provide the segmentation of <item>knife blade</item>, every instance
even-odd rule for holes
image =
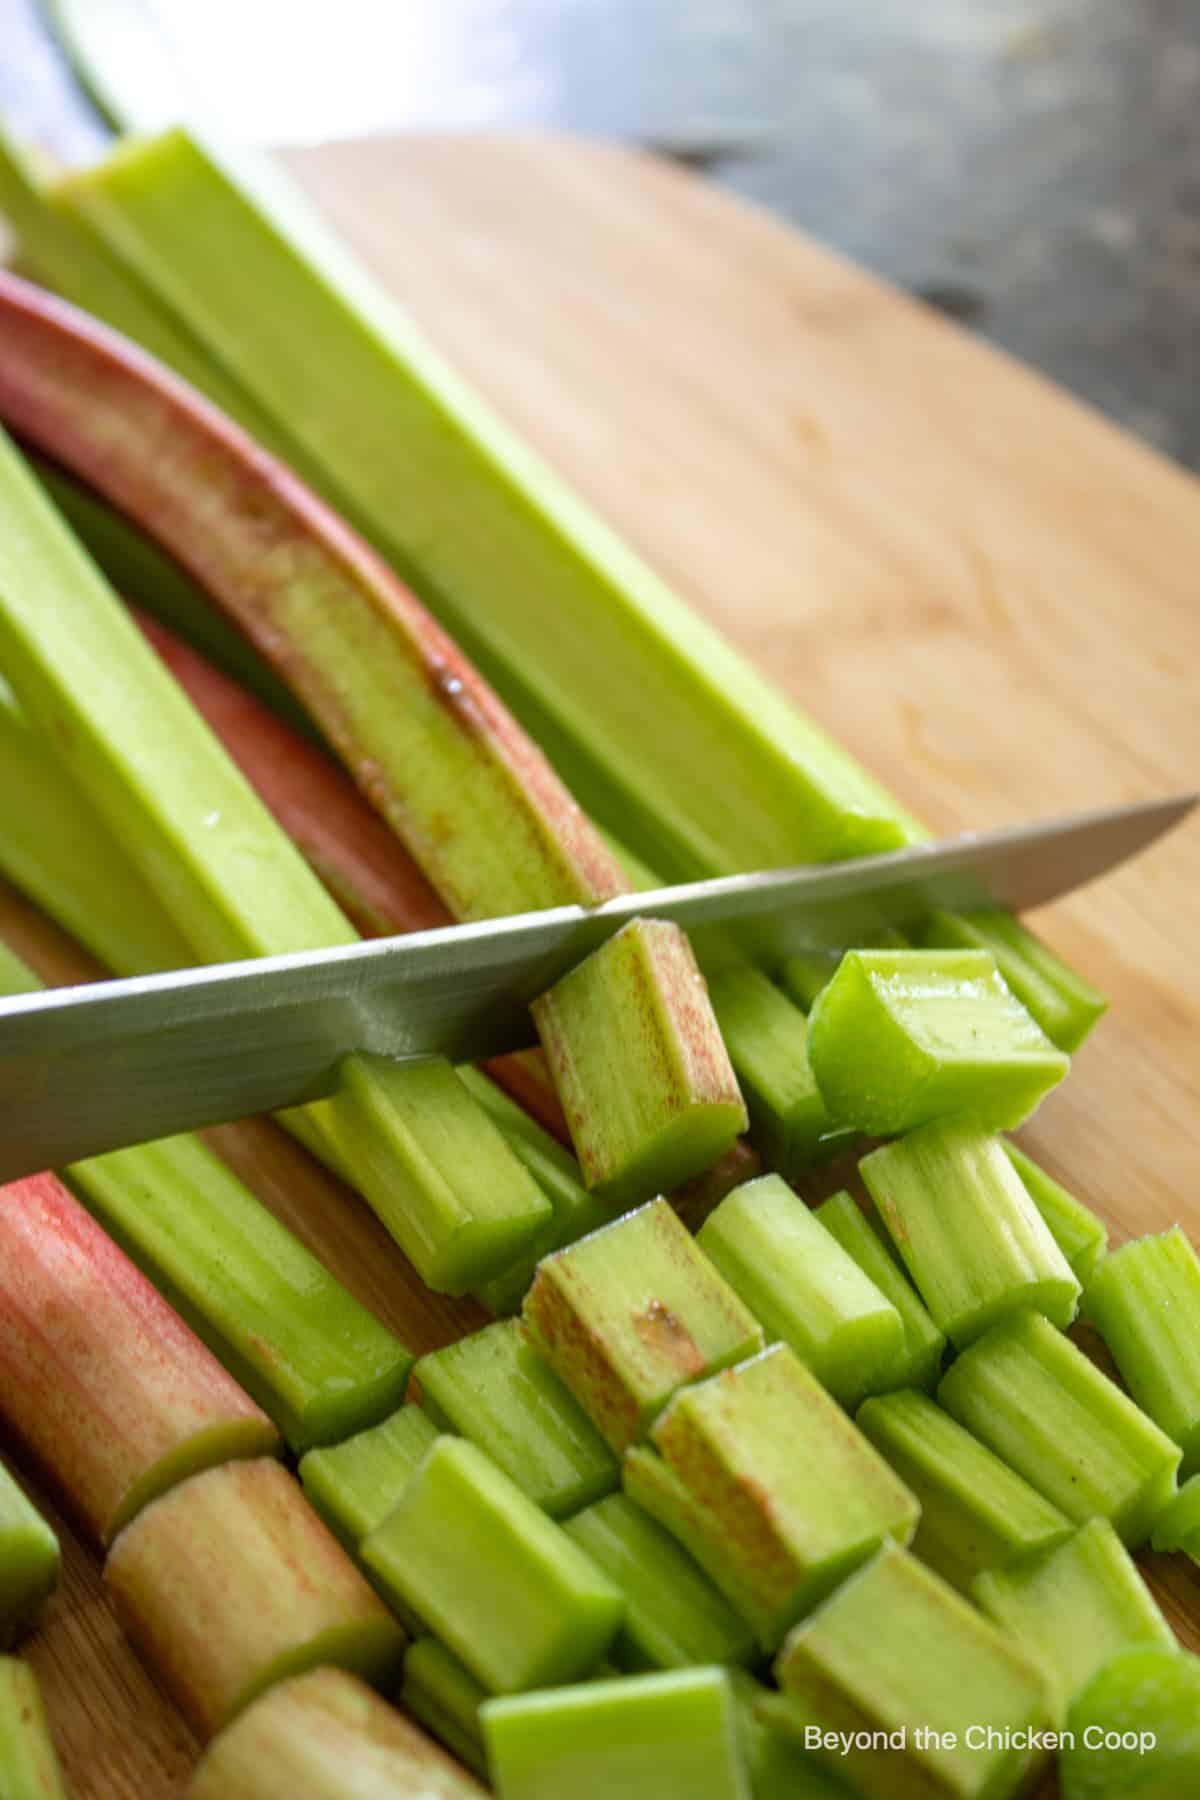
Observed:
[[[0,999],[0,1181],[65,1164],[118,1147],[321,1098],[335,1087],[339,1060],[357,1050],[408,1060],[437,1056],[473,1061],[533,1042],[530,1001],[634,917],[666,918],[700,934],[706,958],[736,950],[772,966],[794,951],[867,942],[881,927],[910,924],[933,910],[1029,909],[1079,887],[1140,851],[1190,813],[1200,796],[1189,795],[921,845],[856,861],[755,873],[624,895],[591,908],[572,906],[345,946]]]

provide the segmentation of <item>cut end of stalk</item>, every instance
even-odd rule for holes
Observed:
[[[702,1173],[730,1149],[747,1123],[746,1110],[712,1010],[705,982],[684,933],[667,922],[634,920],[533,1004],[532,1010],[586,1182],[615,1205],[626,1205],[671,1189]]]
[[[836,974],[816,1000],[809,1020],[808,1047],[814,1075],[833,1120],[873,1135],[890,1136],[950,1114],[969,1113],[991,1128],[1011,1128],[1022,1122],[1067,1071],[1069,1063],[1002,981],[993,958],[983,951],[866,950],[846,952]]]

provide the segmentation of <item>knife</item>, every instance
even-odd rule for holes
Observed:
[[[0,1182],[149,1139],[318,1099],[333,1090],[341,1057],[362,1050],[406,1061],[434,1056],[472,1060],[527,1046],[534,1038],[528,1003],[634,917],[669,919],[694,932],[706,963],[732,949],[773,967],[793,952],[867,942],[883,927],[911,924],[935,909],[1031,908],[1078,888],[1144,848],[1190,813],[1200,796],[1189,795],[921,845],[854,861],[740,875],[624,895],[590,908],[571,906],[340,947],[69,988],[0,1000]]]

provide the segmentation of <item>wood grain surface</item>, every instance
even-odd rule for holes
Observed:
[[[563,140],[430,137],[327,146],[288,155],[292,171],[434,339],[495,404],[693,601],[940,832],[1173,791],[1200,779],[1200,486],[1022,368],[802,238],[674,168],[624,150]],[[1200,1238],[1200,957],[1196,956],[1200,828],[1191,824],[1130,868],[1045,913],[1038,927],[1111,996],[1113,1009],[1023,1138],[1034,1154],[1107,1218],[1115,1239],[1182,1221]],[[195,1752],[188,1732],[121,1639],[98,1584],[96,1559],[64,1527],[68,1578],[27,1650],[39,1670],[76,1800],[154,1800],[176,1792]],[[475,1323],[467,1311],[424,1293],[366,1209],[267,1123],[220,1133],[235,1163],[272,1170],[269,1202],[368,1304],[424,1349]],[[75,973],[74,954],[9,892],[0,895],[0,928],[54,979]],[[1186,1558],[1150,1558],[1150,1577],[1188,1643],[1200,1646],[1200,1578]],[[645,695],[647,734],[653,740],[654,694]]]

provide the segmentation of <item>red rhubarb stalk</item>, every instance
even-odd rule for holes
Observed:
[[[129,1259],[53,1175],[41,1173],[0,1188],[0,1417],[46,1469],[92,1536],[106,1543],[148,1502],[181,1479],[214,1463],[278,1452],[278,1435],[268,1419]]]

